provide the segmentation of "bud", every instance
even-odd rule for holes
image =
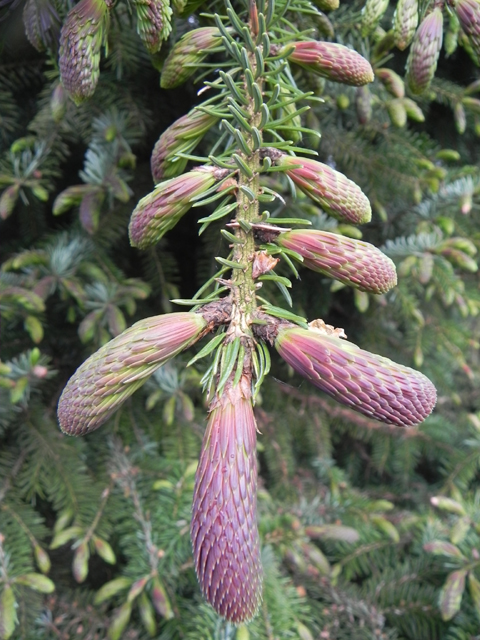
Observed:
[[[58,418],[62,430],[69,435],[83,435],[92,431],[101,425],[119,408],[121,404],[141,386],[151,374],[170,358],[174,356],[194,343],[206,329],[207,323],[200,314],[182,312],[148,318],[138,322],[105,345],[84,362],[69,381],[63,392],[58,405]]]
[[[403,98],[405,94],[405,90],[404,83],[403,79],[396,73],[392,70],[387,68],[380,68],[375,71],[375,75],[382,83],[385,87],[394,97],[399,98]]]
[[[137,31],[141,39],[149,53],[154,54],[160,50],[163,40],[167,39],[171,31],[171,20],[172,12],[168,0],[132,0],[137,12]]]
[[[85,99],[93,95],[99,78],[100,50],[108,24],[108,8],[105,0],[82,0],[71,9],[62,28],[60,36],[59,66],[62,83],[74,101],[78,105]]]
[[[403,98],[403,104],[408,118],[416,122],[425,122],[425,117],[421,109],[418,104],[409,98]]]
[[[87,542],[82,542],[75,551],[74,556],[72,568],[74,577],[77,582],[80,583],[84,582],[88,574],[88,563],[90,554]]]
[[[356,184],[341,173],[320,162],[307,158],[301,158],[283,155],[275,161],[285,168],[285,172],[301,190],[321,205],[327,213],[343,222],[355,224],[361,224],[369,222],[371,218],[371,208],[368,198]],[[299,165],[303,166],[289,169],[289,165]]]
[[[17,202],[20,188],[20,186],[17,182],[9,186],[5,189],[0,197],[0,219],[5,219],[10,216],[14,209]]]
[[[260,558],[260,545],[256,519],[256,493],[257,473],[256,450],[256,425],[252,407],[249,386],[240,384],[227,390],[214,400],[203,442],[200,462],[196,473],[191,530],[195,567],[203,594],[219,615],[236,624],[250,620],[255,614],[261,601],[262,583],[262,570]]]
[[[175,45],[165,61],[161,75],[161,87],[167,89],[177,87],[187,80],[196,70],[196,65],[200,63],[208,54],[210,50],[221,44],[220,31],[215,27],[204,27],[187,32]]]
[[[295,46],[294,50],[288,57],[289,61],[293,62],[327,79],[353,86],[360,86],[374,81],[373,70],[369,62],[362,56],[355,51],[339,44],[319,41],[290,42],[287,47]]]
[[[80,185],[74,185],[66,189],[59,194],[54,201],[52,211],[53,215],[60,215],[67,211],[74,206],[79,205],[84,197],[88,194],[99,189],[96,185],[84,184]]]
[[[366,3],[362,11],[361,30],[362,36],[365,37],[376,28],[388,7],[389,0],[366,0]]]
[[[81,201],[79,209],[79,217],[81,225],[89,234],[93,234],[98,228],[101,208],[105,198],[105,191],[100,187],[93,185],[89,185],[91,188],[87,190]]]
[[[355,103],[356,111],[358,120],[360,124],[364,125],[368,123],[371,119],[372,115],[372,100],[371,93],[368,86],[364,86],[356,88]]]
[[[56,86],[52,94],[50,102],[50,106],[54,122],[58,124],[63,118],[66,112],[67,102],[67,98],[65,90],[62,84],[59,82]]]
[[[408,47],[414,37],[418,22],[418,0],[398,0],[393,20],[393,29],[395,46],[402,51]]]
[[[330,11],[338,9],[338,8],[340,4],[339,0],[314,0],[314,5],[321,11]]]
[[[428,15],[424,19],[420,25],[415,35],[409,54],[407,61],[407,82],[412,93],[417,94],[423,93],[428,87],[434,76],[442,43],[443,29],[443,14],[441,9],[437,7]]]
[[[480,4],[479,0],[458,0],[454,6],[458,20],[463,31],[468,36],[471,45],[476,55],[480,55]]]
[[[406,125],[407,117],[407,113],[402,99],[395,99],[387,102],[387,110],[392,124],[396,127],[401,128]]]
[[[458,101],[454,106],[453,113],[454,111],[454,117],[455,125],[456,129],[459,134],[463,134],[466,129],[466,113],[463,105]]]
[[[175,226],[180,219],[191,207],[192,198],[203,193],[213,186],[216,180],[224,177],[229,171],[212,167],[204,166],[195,169],[185,174],[161,183],[149,194],[140,200],[132,214],[129,226],[129,233],[131,245],[140,249],[144,249],[158,242],[166,232]]]
[[[388,359],[363,350],[351,343],[339,338],[314,329],[286,328],[279,331],[274,345],[281,356],[290,366],[320,389],[339,402],[367,416],[389,424],[400,426],[412,426],[421,422],[431,413],[436,402],[436,390],[432,383],[420,372],[395,363]]]
[[[195,148],[207,131],[213,127],[217,121],[216,117],[193,108],[188,114],[179,119],[164,131],[155,145],[151,158],[151,170],[155,184],[165,179],[175,177],[183,172],[188,162],[185,158],[176,158],[178,153],[189,154]]]
[[[153,605],[158,614],[168,620],[174,617],[174,613],[168,595],[164,586],[158,577],[155,577],[152,582],[151,598],[152,598]]]
[[[32,46],[39,51],[44,51],[49,48],[53,48],[58,40],[58,34],[60,26],[60,19],[54,5],[47,0],[27,0],[23,12],[23,20],[25,28],[25,33]]]
[[[296,230],[280,234],[275,242],[281,246],[299,253],[304,259],[304,266],[367,292],[377,294],[385,293],[396,285],[397,279],[395,266],[392,260],[371,244],[324,231],[307,230]]]

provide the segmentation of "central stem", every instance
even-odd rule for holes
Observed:
[[[240,269],[233,269],[231,280],[232,284],[232,310],[231,323],[228,331],[232,338],[237,337],[243,337],[253,348],[253,336],[250,328],[251,318],[256,309],[256,285],[253,275],[253,264],[255,256],[255,241],[252,229],[248,230],[245,225],[238,224],[234,232],[240,242],[234,244],[233,253],[233,261],[245,266]],[[260,163],[260,154],[258,148],[249,155],[243,153],[239,154],[253,174],[249,177],[243,172],[239,171],[237,199],[236,221],[250,223],[258,222],[259,216],[259,207],[258,196],[260,189],[259,171]],[[245,108],[249,115],[248,121],[251,126],[258,126],[261,116],[255,109],[254,98],[246,92],[248,104]],[[255,56],[251,51],[248,55],[250,66],[255,77],[257,69]],[[246,140],[249,148],[253,149],[253,135],[247,135]],[[242,186],[248,188],[248,194],[254,194],[254,199],[241,189]],[[257,80],[257,85],[261,83]]]

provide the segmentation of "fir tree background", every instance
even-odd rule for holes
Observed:
[[[263,601],[254,620],[239,627],[223,619],[203,600],[196,578],[189,533],[195,473],[206,423],[206,401],[200,382],[207,368],[205,359],[185,366],[204,343],[164,364],[99,430],[79,439],[62,434],[55,415],[59,397],[73,371],[101,346],[144,317],[185,310],[171,301],[190,297],[219,270],[215,257],[228,258],[228,242],[219,232],[224,221],[213,221],[200,236],[197,220],[212,214],[215,204],[195,208],[155,245],[142,252],[129,244],[128,223],[137,202],[154,188],[149,159],[160,134],[202,100],[202,81],[216,82],[224,60],[220,48],[193,62],[195,74],[174,89],[160,88],[160,73],[172,46],[193,29],[214,24],[212,14],[227,15],[223,1],[118,0],[115,4],[88,0],[94,28],[85,34],[87,89],[68,86],[68,73],[60,78],[63,26],[76,5],[69,0],[0,0],[0,639],[92,639],[333,640],[478,640],[480,636],[480,296],[477,257],[480,246],[480,170],[478,159],[480,128],[480,4],[474,0],[444,3],[399,1],[279,0],[275,7],[279,28],[306,38],[348,45],[372,63],[375,82],[357,88],[310,73],[306,67],[291,65],[292,103],[281,114],[290,139],[361,186],[373,206],[372,222],[358,227],[331,218],[277,172],[268,175],[265,185],[283,195],[271,208],[272,216],[310,221],[313,228],[371,242],[396,262],[399,283],[387,293],[374,296],[300,267],[291,292],[291,312],[343,328],[352,343],[424,372],[438,389],[435,411],[417,428],[389,426],[336,403],[306,382],[272,352],[272,372],[257,395],[258,516],[264,577]],[[421,18],[441,12],[443,44],[437,65],[427,47],[401,42],[402,12],[409,10]],[[224,132],[218,123],[208,127],[195,148],[185,145],[184,153],[201,156],[211,152]],[[270,282],[269,300],[287,307],[283,289]],[[424,88],[415,85],[419,66],[430,77]],[[286,278],[290,271],[283,262],[276,272]],[[247,8],[240,0],[232,5],[240,13]],[[410,23],[410,41],[419,26]]]

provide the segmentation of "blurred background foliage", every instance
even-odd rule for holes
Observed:
[[[188,639],[471,640],[480,638],[480,349],[478,255],[480,244],[480,171],[478,160],[480,125],[480,82],[474,38],[467,39],[451,6],[444,6],[444,45],[432,85],[418,96],[403,89],[407,51],[394,47],[395,2],[361,2],[296,1],[286,15],[298,30],[311,29],[309,35],[352,45],[373,63],[378,77],[368,88],[347,87],[294,70],[293,83],[323,99],[302,116],[307,126],[321,132],[321,138],[297,142],[317,149],[320,159],[346,174],[367,192],[375,212],[371,223],[360,230],[332,221],[298,194],[295,201],[282,183],[271,185],[285,193],[280,215],[312,220],[314,227],[363,238],[382,248],[397,264],[399,285],[386,295],[372,297],[303,270],[292,294],[294,312],[344,328],[350,340],[368,349],[422,370],[437,386],[439,398],[435,412],[418,429],[398,429],[366,418],[333,403],[294,376],[278,359],[257,403],[260,473],[259,518],[266,578],[264,602],[256,620],[238,629],[219,619],[200,597],[191,556],[189,525],[194,474],[205,423],[205,405],[198,385],[203,365],[183,369],[189,354],[162,368],[102,430],[77,441],[61,434],[56,422],[56,403],[68,378],[87,356],[140,318],[175,310],[170,299],[191,296],[216,270],[213,256],[229,253],[214,224],[199,238],[194,214],[190,214],[154,248],[142,253],[130,248],[126,228],[136,201],[152,189],[150,153],[159,135],[198,101],[193,82],[168,92],[159,87],[159,70],[170,47],[187,31],[204,23],[201,11],[223,10],[217,2],[174,4],[171,33],[160,52],[149,54],[137,32],[136,4],[119,1],[113,8],[95,96],[76,107],[58,80],[59,29],[72,5],[68,0],[0,1],[0,312],[0,637],[20,639]],[[213,126],[198,149],[215,142],[220,130]],[[424,17],[429,3],[420,1],[419,14]],[[215,78],[215,65],[204,70]]]

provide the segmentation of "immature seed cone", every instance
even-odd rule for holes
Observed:
[[[407,112],[404,104],[402,99],[396,99],[390,100],[387,104],[387,108],[390,119],[392,124],[396,127],[401,128],[405,126],[407,121]]]
[[[177,42],[165,61],[162,71],[161,78],[161,88],[173,88],[179,86],[195,72],[196,65],[205,58],[210,50],[221,44],[220,31],[215,27],[203,27],[188,32]]]
[[[53,48],[58,39],[58,34],[60,27],[60,19],[54,5],[47,0],[27,0],[23,12],[23,19],[26,35],[31,44],[39,51],[43,51],[49,48]]]
[[[165,362],[198,340],[207,327],[207,323],[201,315],[188,312],[169,314],[148,318],[138,322],[102,347],[82,364],[69,381],[63,392],[58,405],[58,417],[61,429],[69,435],[83,435],[98,428]]]
[[[339,402],[365,415],[385,423],[401,426],[413,426],[423,421],[432,411],[436,402],[436,391],[429,379],[419,372],[407,367],[395,363],[388,359],[361,349],[352,343],[316,330],[308,330],[297,328],[280,329],[274,345],[282,358],[299,373],[320,389]]]
[[[385,87],[394,97],[399,98],[403,98],[405,94],[405,90],[404,83],[403,79],[396,73],[392,70],[387,68],[379,68],[381,69],[376,69],[375,73],[376,77],[380,80]]]
[[[386,292],[396,285],[397,281],[395,265],[392,260],[371,244],[339,235],[322,231],[305,229],[307,230],[296,230],[280,234],[275,241],[281,246],[299,253],[304,259],[304,265],[313,270],[324,274],[363,291],[376,294],[381,294]]]
[[[153,150],[151,158],[151,169],[154,182],[157,183],[167,178],[171,178],[181,174],[184,170],[188,161],[182,158],[178,158],[173,161],[178,153],[188,154],[195,148],[207,131],[215,125],[217,118],[194,108],[187,114],[176,121],[162,133]]]
[[[157,53],[160,49],[163,41],[167,39],[171,31],[171,20],[172,12],[168,0],[132,0],[137,12],[137,30],[144,45],[151,54]]]
[[[442,43],[443,31],[443,14],[441,8],[435,8],[430,14],[426,16],[420,25],[416,33],[408,56],[406,80],[412,93],[417,94],[423,93],[428,87],[434,76]]]
[[[376,28],[388,7],[389,3],[389,0],[366,0],[366,3],[362,11],[361,30],[363,36],[366,36]]]
[[[371,93],[368,86],[363,86],[356,89],[355,99],[355,103],[357,118],[360,124],[364,125],[368,123],[371,119],[372,115],[372,98]]]
[[[149,194],[140,200],[132,214],[129,226],[129,233],[131,245],[140,249],[144,249],[158,242],[168,230],[174,227],[191,206],[191,199],[209,189],[215,182],[219,173],[218,168],[206,167],[200,167],[180,176],[161,183]]]
[[[308,158],[301,158],[283,155],[276,160],[277,164],[285,167],[285,172],[301,190],[321,205],[327,213],[343,222],[361,224],[369,222],[371,218],[371,208],[368,198],[356,184],[341,173],[324,164]],[[289,166],[299,165],[303,166],[289,169]]]
[[[343,83],[348,85],[359,86],[372,82],[374,78],[373,70],[369,62],[357,52],[342,45],[334,43],[317,41],[292,42],[289,47],[293,45],[296,49],[287,57],[290,61],[300,65],[321,76],[330,80]]]
[[[250,394],[250,385],[241,383],[214,399],[203,441],[200,462],[196,473],[191,530],[195,568],[205,598],[221,616],[236,624],[253,619],[261,600],[262,586],[262,573],[259,538],[256,519],[256,495],[257,473],[256,450],[256,427]]]
[[[61,79],[64,86],[76,104],[80,104],[85,99],[93,95],[99,78],[100,50],[108,23],[108,8],[105,0],[82,0],[71,9],[61,30],[59,64]]]
[[[479,0],[458,0],[454,7],[461,27],[463,31],[468,37],[475,53],[475,54],[480,55],[480,4]]]
[[[398,0],[398,1],[393,21],[393,30],[395,46],[402,51],[411,43],[418,25],[418,0]]]

